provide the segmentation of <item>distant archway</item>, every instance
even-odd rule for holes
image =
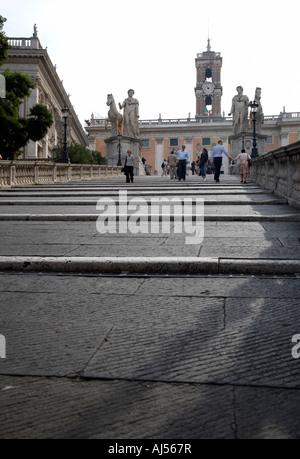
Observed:
[[[205,72],[205,79],[211,79],[212,77],[212,70],[209,68],[207,68]]]
[[[211,96],[207,96],[205,99],[205,105],[207,106],[211,106],[212,104],[212,100]]]

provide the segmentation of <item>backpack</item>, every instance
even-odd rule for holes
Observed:
[[[163,162],[161,166],[162,170],[165,166],[165,162]]]

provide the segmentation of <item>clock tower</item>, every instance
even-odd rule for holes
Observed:
[[[197,58],[195,60],[197,72],[197,79],[195,91],[196,99],[196,118],[203,116],[221,116],[221,98],[223,90],[221,84],[221,74],[222,60],[221,53],[211,51],[210,38],[208,41],[207,50],[201,54],[197,54]]]

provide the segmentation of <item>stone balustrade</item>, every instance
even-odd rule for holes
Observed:
[[[225,123],[232,124],[232,117],[226,116],[200,116],[196,118],[184,118],[164,119],[160,118],[156,119],[142,120],[139,121],[139,126],[141,127],[167,125],[197,125],[205,123]],[[264,116],[264,124],[269,124],[289,122],[292,120],[298,120],[300,117],[300,112],[294,112],[290,113],[281,113],[280,115]],[[85,120],[86,127],[102,127],[111,128],[111,123],[106,119],[95,119]]]
[[[165,126],[180,125],[198,125],[204,123],[221,123],[227,122],[228,124],[232,124],[232,117],[212,116],[209,117],[205,116],[200,116],[196,118],[183,118],[165,119],[157,118],[159,119],[141,120],[139,122],[139,127],[156,126],[160,126],[167,125]],[[88,120],[85,120],[85,127],[97,127],[110,129],[112,123],[105,119],[92,119]]]
[[[8,40],[8,44],[13,48],[31,48],[32,46],[32,39],[30,38],[9,38]]]
[[[298,142],[285,146],[261,156],[253,161],[250,174],[251,179],[264,188],[273,191],[277,196],[285,197],[290,205],[294,207],[300,208],[300,140]]]
[[[3,187],[53,183],[61,183],[75,181],[90,180],[99,178],[114,177],[123,175],[121,171],[122,167],[115,166],[93,165],[66,164],[41,161],[25,161],[21,160],[13,161],[2,161],[0,163],[0,186]]]

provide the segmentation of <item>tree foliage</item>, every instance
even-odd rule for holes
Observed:
[[[51,114],[47,107],[40,104],[37,104],[30,109],[28,117],[19,117],[19,108],[26,97],[29,97],[35,85],[28,75],[18,72],[12,72],[9,68],[2,73],[5,78],[6,88],[5,98],[0,98],[0,153],[4,159],[13,159],[17,156],[19,152],[30,140],[37,141],[43,138],[53,123],[53,119]],[[7,51],[9,47],[5,35],[2,31],[3,25],[6,20],[0,15],[0,66],[4,62],[7,56]]]
[[[6,19],[0,15],[0,67],[7,58],[7,51],[9,48],[8,39],[5,35],[5,33],[1,30],[3,30],[4,24],[6,21]]]
[[[101,153],[97,151],[90,151],[85,147],[79,144],[72,144],[67,147],[68,154],[71,164],[95,164],[106,165],[108,161],[103,157]],[[60,161],[63,151],[63,147],[59,147],[56,151],[55,156],[55,161]]]
[[[30,109],[30,113],[27,122],[27,137],[34,141],[37,141],[44,137],[48,133],[48,128],[52,125],[53,121],[52,116],[47,107],[41,104],[37,104]]]

